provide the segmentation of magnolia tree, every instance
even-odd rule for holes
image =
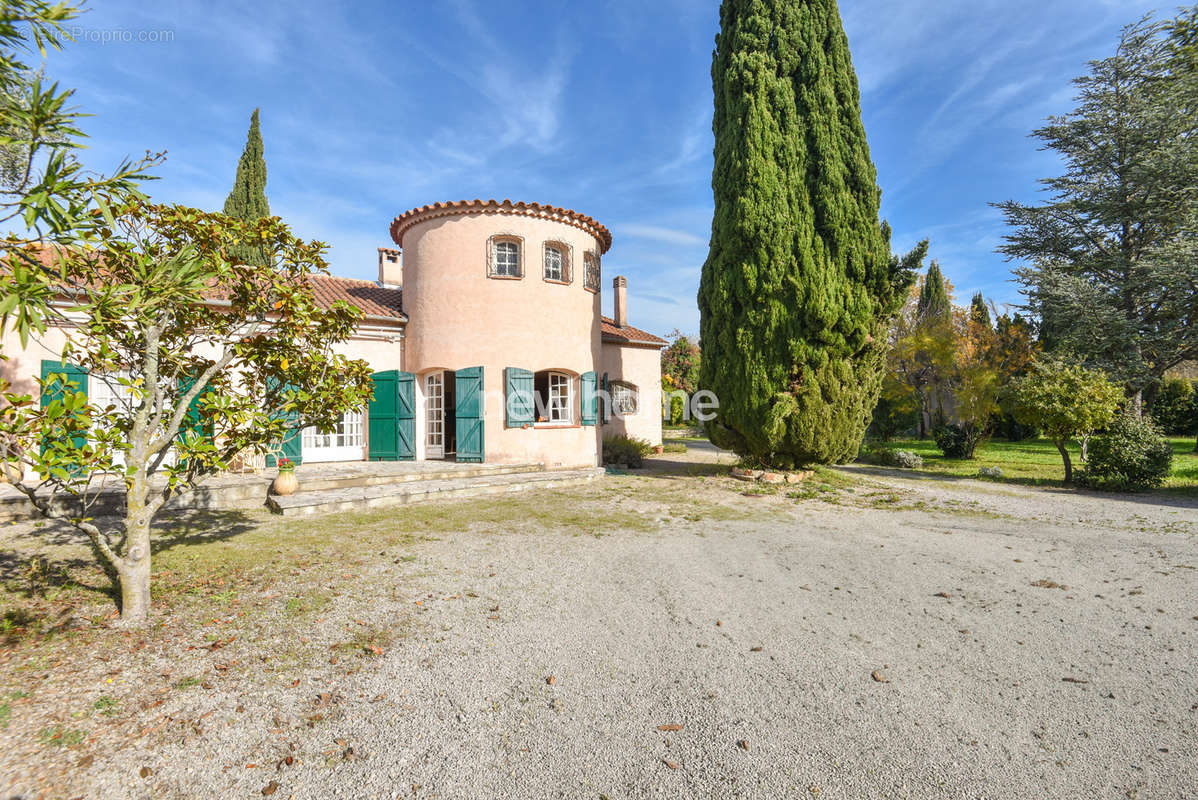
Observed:
[[[309,277],[327,272],[322,243],[301,241],[276,217],[249,222],[187,208],[132,201],[111,210],[101,202],[103,222],[93,247],[56,250],[54,259],[61,282],[49,307],[69,336],[62,354],[63,370],[41,378],[41,400],[7,390],[0,413],[0,457],[21,464],[26,476],[15,484],[44,516],[64,519],[86,535],[119,576],[122,620],[132,625],[145,621],[150,604],[151,522],[167,501],[194,490],[206,477],[229,468],[239,457],[267,452],[291,430],[310,425],[329,430],[344,411],[364,406],[372,392],[369,365],[334,353],[333,346],[349,338],[362,312],[340,301],[325,309],[316,302]],[[123,514],[111,524],[90,516],[100,492],[116,482],[126,490]],[[83,383],[89,374],[109,383],[106,402],[90,402]],[[249,245],[265,255],[265,264],[246,264],[227,255]]]
[[[1103,372],[1057,362],[1036,363],[1027,375],[1016,379],[1010,385],[1010,405],[1017,420],[1042,431],[1056,446],[1063,459],[1066,483],[1071,483],[1073,478],[1072,462],[1067,446],[1072,438],[1084,438],[1113,421],[1126,400],[1123,390],[1109,380]]]

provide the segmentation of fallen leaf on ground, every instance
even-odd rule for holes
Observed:
[[[942,591],[935,594],[934,596],[943,598],[948,599],[952,597],[952,595],[946,592]]]
[[[743,750],[749,753],[750,746],[747,740],[742,739],[737,741],[737,746]]]
[[[555,683],[555,677],[552,675],[550,675],[546,677],[545,682],[549,685],[554,685]]]
[[[146,778],[152,775],[152,771],[149,767],[143,766],[139,771],[139,776],[142,778]]]
[[[658,726],[658,730],[663,731],[675,732],[683,730],[683,725],[679,724],[664,724]]]
[[[663,763],[672,770],[677,770],[679,767],[677,763],[667,760],[663,759]]]
[[[750,652],[760,652],[763,650],[763,646],[756,646],[750,648]]]
[[[272,781],[262,788],[261,793],[262,795],[267,796],[273,795],[278,789],[278,785],[277,781]]]
[[[890,682],[888,678],[879,670],[874,670],[871,674],[872,679],[877,682],[884,683]]]
[[[1090,682],[1086,679],[1084,679],[1068,676],[1062,678],[1063,683],[1064,682],[1079,684],[1087,684]]]

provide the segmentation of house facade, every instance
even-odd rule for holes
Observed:
[[[296,430],[279,447],[280,454],[302,463],[380,460],[439,460],[497,463],[543,463],[548,469],[599,465],[603,437],[620,433],[661,443],[660,353],[666,341],[628,324],[626,279],[614,278],[614,317],[602,316],[602,259],[612,244],[611,232],[595,220],[572,210],[537,204],[474,200],[423,206],[398,215],[389,227],[394,247],[379,248],[377,282],[314,275],[311,285],[321,306],[342,300],[361,308],[364,318],[353,336],[337,350],[371,364],[376,389],[369,407],[344,414],[334,431]],[[6,332],[3,346],[10,359],[0,365],[16,390],[36,393],[36,376],[64,369],[57,361],[68,331],[55,328],[23,350],[15,336]],[[90,400],[103,400],[113,382],[86,376]]]

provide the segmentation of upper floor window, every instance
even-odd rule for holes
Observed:
[[[589,252],[584,255],[584,287],[589,290],[596,292],[600,292],[601,274],[601,269],[598,255]]]
[[[569,246],[559,242],[546,242],[544,248],[544,280],[553,282],[568,283],[572,281]]]
[[[517,278],[522,277],[521,241],[520,237],[499,235],[491,238],[488,256],[488,275],[492,277]]]

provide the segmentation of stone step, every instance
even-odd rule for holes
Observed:
[[[446,464],[442,467],[436,462],[424,462],[418,465],[411,462],[371,462],[376,468],[366,472],[357,463],[353,469],[338,472],[336,467],[322,469],[322,465],[301,466],[297,471],[299,493],[361,487],[378,486],[432,480],[447,480],[492,475],[542,472],[546,469],[543,463],[502,464]]]
[[[570,470],[537,471],[418,481],[396,484],[357,487],[318,491],[306,491],[283,497],[271,496],[267,501],[271,510],[285,516],[296,516],[359,511],[400,506],[423,501],[502,494],[538,488],[554,488],[581,484],[595,480],[605,473],[602,467]]]
[[[352,462],[347,464],[323,464],[301,465],[297,470],[300,494],[316,491],[330,491],[360,487],[383,487],[421,481],[536,473],[545,472],[543,463],[503,464],[461,464],[429,462]],[[261,473],[216,475],[187,495],[173,499],[164,507],[167,512],[198,510],[226,510],[262,508],[266,502],[275,471]],[[104,488],[91,489],[88,516],[120,515],[124,512],[125,493],[117,477],[108,476]],[[0,524],[41,518],[26,497],[8,484],[0,484]],[[53,504],[60,511],[73,517],[82,513],[79,501],[69,495],[60,495]],[[152,485],[161,486],[163,481],[159,480]]]

